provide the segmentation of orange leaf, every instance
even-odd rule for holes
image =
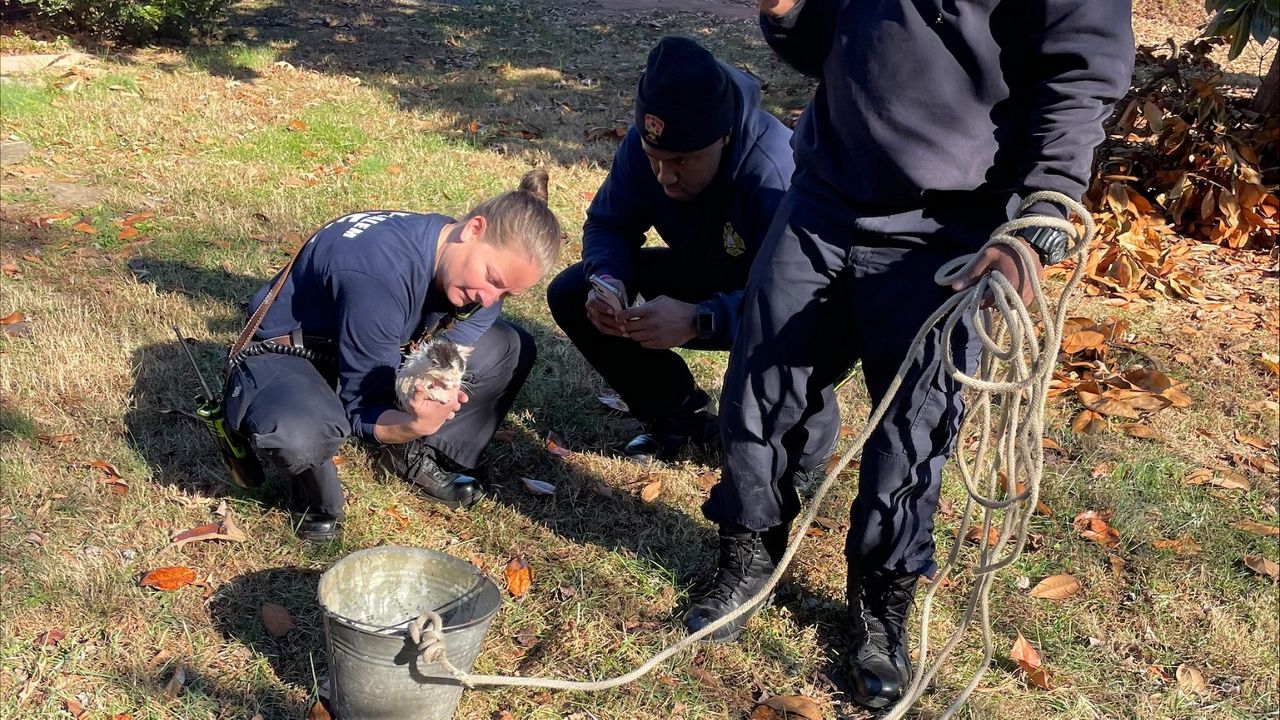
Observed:
[[[975,544],[980,544],[983,537],[983,532],[981,527],[975,525],[970,527],[966,532],[964,539],[968,542]],[[986,542],[988,546],[993,547],[998,544],[1000,535],[998,529],[994,527],[989,527],[986,536]]]
[[[1031,589],[1030,596],[1034,598],[1057,600],[1068,598],[1078,593],[1081,589],[1079,582],[1071,574],[1060,574],[1046,578]]]
[[[1179,555],[1184,555],[1197,554],[1203,549],[1194,539],[1189,536],[1183,536],[1176,539],[1164,539],[1153,541],[1152,546],[1158,549],[1168,549]]]
[[[1185,664],[1180,664],[1175,671],[1175,675],[1179,689],[1188,694],[1197,695],[1204,694],[1207,690],[1207,684],[1202,672],[1197,668],[1193,666]]]
[[[1046,690],[1052,689],[1051,679],[1046,671],[1041,668],[1041,659],[1038,652],[1019,632],[1017,639],[1009,654],[1010,659],[1014,660],[1023,671],[1032,684]]]
[[[567,457],[573,453],[565,447],[562,439],[555,432],[549,432],[546,439],[546,449],[549,454],[556,457]]]
[[[188,567],[176,566],[168,566],[155,569],[142,578],[141,585],[163,591],[173,591],[189,585],[196,580],[196,572]]]
[[[99,459],[94,461],[90,464],[90,468],[102,471],[106,475],[108,479],[114,479],[122,477],[116,468],[105,460]]]
[[[1248,435],[1235,431],[1234,435],[1237,442],[1265,451],[1271,448],[1272,443],[1256,436]]]
[[[237,527],[231,517],[226,517],[221,521],[200,526],[172,534],[170,547],[175,547],[194,542],[217,540],[223,540],[233,542],[244,542],[249,538]]]
[[[304,130],[307,128],[307,124],[303,121],[299,119],[293,119],[287,125],[287,129],[296,132]]]
[[[511,559],[505,569],[508,589],[512,596],[518,598],[522,596],[529,590],[532,579],[532,572],[528,562],[521,557],[517,556]]]
[[[1264,536],[1276,537],[1280,537],[1280,527],[1260,523],[1250,520],[1244,520],[1232,524],[1233,528]]]
[[[800,695],[786,695],[782,696],[773,696],[760,703],[756,708],[767,708],[775,713],[773,717],[795,720],[824,720],[821,708],[813,699]],[[756,717],[754,711],[751,717]]]
[[[1064,336],[1062,343],[1062,350],[1070,355],[1091,349],[1099,349],[1106,345],[1106,338],[1102,333],[1092,330],[1083,330]]]
[[[128,240],[136,237],[140,234],[137,228],[132,226],[126,226],[117,234],[117,240]]]
[[[386,168],[386,172],[391,175],[399,175],[402,171],[402,167],[397,165],[391,165]]]
[[[1117,428],[1129,436],[1142,439],[1163,440],[1163,438],[1155,429],[1143,424],[1133,423],[1119,424]]]
[[[1105,546],[1117,545],[1119,541],[1119,534],[1116,529],[1108,525],[1106,521],[1110,518],[1111,513],[1107,512],[1100,514],[1094,511],[1088,511],[1078,514],[1073,520],[1073,525],[1081,536]]]
[[[1080,412],[1072,422],[1071,426],[1073,431],[1079,434],[1093,434],[1102,430],[1105,426],[1105,421],[1102,415],[1092,410],[1087,409]]]
[[[93,225],[84,221],[82,221],[73,226],[73,230],[86,234],[96,234],[97,230]]]
[[[717,473],[710,471],[705,471],[696,478],[696,485],[704,492],[708,491],[717,484],[719,479]]]
[[[64,700],[66,712],[74,718],[81,718],[85,712],[80,702],[74,699]]]
[[[126,226],[131,226],[139,222],[152,218],[154,214],[150,212],[133,213],[122,220],[122,224]]]
[[[662,484],[661,480],[656,480],[645,485],[640,492],[640,499],[647,504],[655,501],[660,494],[662,489]]]
[[[10,314],[0,319],[0,326],[11,325],[24,321],[25,317],[23,313],[15,311]]]
[[[38,646],[57,646],[65,637],[65,633],[61,630],[56,628],[47,631],[37,636],[35,643]]]

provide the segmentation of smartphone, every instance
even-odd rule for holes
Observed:
[[[593,288],[593,290],[601,299],[612,307],[616,311],[620,311],[625,308],[627,304],[624,296],[622,290],[607,280],[593,274],[589,277],[589,281]]]

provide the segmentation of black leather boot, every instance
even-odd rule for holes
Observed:
[[[315,543],[326,543],[335,540],[340,536],[341,526],[341,520],[337,516],[327,513],[291,511],[290,516],[291,526],[298,537],[305,541]]]
[[[481,493],[476,477],[443,467],[448,461],[439,456],[436,451],[419,439],[407,443],[382,447],[377,464],[387,472],[413,485],[424,497],[453,509],[465,507],[473,503]]]
[[[851,657],[849,670],[853,686],[853,700],[861,705],[873,709],[883,708],[900,699],[911,680],[912,669],[908,651],[906,626],[918,579],[914,574],[880,570],[859,574],[854,568],[849,574],[847,589],[851,635]]]
[[[674,459],[686,446],[712,447],[720,442],[719,422],[713,401],[704,398],[693,401],[693,406],[685,406],[665,417],[649,424],[646,430],[629,441],[622,452],[627,459],[643,464]]]
[[[719,556],[717,573],[712,588],[692,605],[686,614],[684,621],[688,633],[696,632],[738,608],[763,588],[785,550],[787,535],[787,526],[778,526],[762,533],[751,532],[740,528],[732,530],[722,528],[719,535]],[[762,607],[762,603],[705,638],[709,642],[733,642],[740,636],[749,620]]]

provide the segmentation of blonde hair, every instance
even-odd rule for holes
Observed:
[[[518,251],[537,264],[545,274],[557,261],[563,242],[560,223],[547,204],[548,173],[543,168],[535,168],[524,175],[518,189],[504,193],[484,201],[471,210],[462,222],[481,215],[488,222],[482,238],[485,243],[504,249]]]

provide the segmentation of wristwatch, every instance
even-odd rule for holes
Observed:
[[[704,340],[709,340],[714,338],[716,333],[716,316],[713,310],[705,305],[701,304],[696,306],[695,327],[699,339]]]
[[[1035,226],[1027,230],[1021,231],[1020,236],[1035,250],[1045,267],[1054,265],[1063,260],[1067,256],[1069,239],[1067,234],[1061,230],[1044,226]]]

